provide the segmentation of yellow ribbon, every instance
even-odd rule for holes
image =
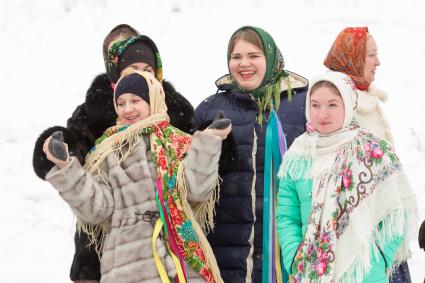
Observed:
[[[156,248],[156,240],[157,240],[163,226],[163,222],[162,222],[161,218],[158,218],[155,225],[151,243],[152,245],[153,254],[156,266],[162,282],[165,283],[170,283],[167,272],[166,271],[157,253]],[[187,282],[181,265],[179,259],[173,254],[169,248],[168,244],[167,242],[167,247],[170,254],[174,263],[176,268],[179,281],[179,283],[185,283]]]
[[[276,279],[277,283],[283,283],[283,277],[281,268],[280,255],[280,247],[277,235],[277,231],[275,229],[275,253],[276,275]]]
[[[276,224],[275,222],[275,228],[274,226],[275,233],[274,237],[275,241],[275,263],[276,275],[276,279],[277,283],[283,283],[283,277],[281,267],[282,266],[281,263],[280,258],[281,260],[281,251],[277,233]],[[276,216],[277,199],[277,195],[278,194],[274,193],[274,213]],[[274,185],[275,190],[274,190],[276,193],[276,185]]]

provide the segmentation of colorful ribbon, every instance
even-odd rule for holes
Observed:
[[[262,269],[262,282],[280,283],[287,282],[288,276],[283,267],[280,254],[280,248],[277,236],[275,219],[276,209],[276,202],[278,186],[277,181],[277,175],[282,158],[287,149],[287,145],[282,126],[280,121],[275,111],[271,111],[266,131],[265,150],[264,185],[263,208],[263,246]]]

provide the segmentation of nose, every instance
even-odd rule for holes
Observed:
[[[321,108],[319,111],[318,116],[319,119],[323,119],[327,117],[327,113],[326,109]]]
[[[250,59],[247,57],[242,57],[240,63],[241,66],[246,66],[250,65]]]
[[[133,108],[132,104],[130,103],[126,103],[123,108],[124,113],[128,113],[132,112]]]
[[[380,66],[380,61],[378,57],[376,57],[376,61],[375,64],[376,66]]]

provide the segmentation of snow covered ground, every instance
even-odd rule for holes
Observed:
[[[394,132],[397,150],[418,196],[420,220],[425,219],[425,194],[421,176],[425,173],[425,125],[423,117],[425,106],[425,94],[422,83],[425,58],[425,21],[422,14],[425,4],[419,0],[406,0],[402,2],[394,0],[301,0],[297,1],[247,0],[232,1],[228,0],[158,0],[154,1],[128,0],[115,1],[109,0],[1,0],[0,5],[1,66],[0,71],[2,109],[0,113],[0,217],[2,226],[0,234],[0,282],[69,282],[69,269],[73,254],[74,217],[69,209],[49,184],[37,178],[32,169],[32,152],[35,139],[45,128],[54,125],[64,125],[77,105],[83,102],[86,89],[96,74],[104,71],[101,49],[103,38],[112,27],[120,23],[128,23],[155,40],[163,57],[165,77],[196,106],[207,96],[215,92],[214,81],[227,71],[226,54],[227,41],[235,29],[246,24],[261,26],[272,34],[283,53],[288,69],[310,78],[324,70],[322,62],[336,35],[346,26],[367,26],[376,39],[382,64],[377,73],[376,85],[385,90],[390,98],[384,109]],[[415,241],[412,245],[412,257],[409,262],[414,283],[423,282],[425,275],[425,254]]]

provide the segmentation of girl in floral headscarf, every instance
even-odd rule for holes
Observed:
[[[361,127],[369,129],[374,134],[393,143],[393,138],[389,124],[385,118],[382,110],[380,104],[386,101],[387,98],[384,92],[371,85],[375,79],[375,72],[380,63],[378,56],[378,52],[377,45],[374,39],[370,34],[367,27],[349,27],[340,32],[325,58],[324,65],[331,70],[341,72],[347,74],[354,82],[359,95],[357,108],[355,114],[356,119]]]
[[[292,277],[293,282],[388,282],[388,276],[392,271],[395,255],[398,250],[402,260],[408,257],[408,241],[414,229],[416,220],[416,199],[403,171],[399,160],[388,142],[359,127],[352,117],[357,106],[357,92],[352,80],[343,73],[329,71],[312,80],[306,99],[307,132],[297,138],[285,155],[279,173],[280,182],[278,195],[277,222],[277,230],[282,249],[284,265]]]

